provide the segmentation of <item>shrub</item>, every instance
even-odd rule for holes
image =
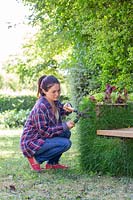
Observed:
[[[19,111],[22,109],[23,110],[31,109],[32,108],[34,104],[37,99],[35,96],[29,96],[31,95],[27,96],[6,96],[0,95],[0,111],[1,113],[7,110],[12,110],[16,109],[14,110]]]
[[[28,115],[30,111],[28,110],[30,109],[24,110],[20,109],[22,110],[18,111],[14,109],[15,110],[8,111],[10,110],[0,113],[0,117],[1,121],[0,128],[12,128],[21,127],[23,126]]]
[[[80,136],[79,146],[80,156],[80,164],[82,169],[87,171],[91,171],[104,174],[109,174],[118,176],[122,175],[131,176],[133,175],[133,144],[130,138],[125,140],[118,138],[113,138],[101,137],[96,135],[96,131],[99,129],[109,129],[124,128],[128,127],[133,126],[133,104],[131,103],[124,107],[122,106],[114,106],[102,105],[99,110],[97,114],[96,103],[92,102],[86,98],[83,101],[81,105],[81,109],[88,107],[91,109],[89,114],[91,117],[87,119],[82,119],[79,124],[78,129]]]
[[[70,91],[73,98],[74,104],[76,104],[80,102],[84,96],[88,95],[89,94],[93,91],[97,91],[99,87],[99,83],[95,76],[92,74],[95,73],[91,70],[87,70],[89,69],[83,68],[83,67],[79,69],[77,65],[76,67],[69,70],[68,78],[69,84],[70,82],[71,91]]]
[[[27,110],[27,109],[31,110],[35,103],[37,99],[37,97],[35,96],[30,96],[32,95],[26,96],[28,95],[22,96],[6,96],[0,95],[0,113],[1,113],[7,110],[12,110],[16,109],[14,110],[19,111],[22,109],[23,110]],[[61,101],[69,101],[69,98],[65,96],[61,95],[63,96],[60,97]]]

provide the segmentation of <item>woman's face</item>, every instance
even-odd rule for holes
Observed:
[[[48,91],[46,91],[44,90],[45,97],[46,97],[49,102],[52,102],[58,100],[60,96],[60,84],[55,84],[51,87],[50,87]]]

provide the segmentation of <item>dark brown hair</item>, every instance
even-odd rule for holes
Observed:
[[[44,94],[42,90],[42,89],[46,91],[47,91],[55,84],[60,84],[60,83],[57,78],[51,75],[48,76],[44,75],[40,77],[38,81],[38,86],[37,95],[38,99],[40,96],[44,96]]]

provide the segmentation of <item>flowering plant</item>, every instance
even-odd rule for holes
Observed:
[[[109,84],[107,84],[106,87],[104,94],[104,96],[102,100],[102,102],[109,104],[111,103],[122,104],[127,102],[128,98],[128,93],[126,89],[124,88],[123,90],[119,91],[117,91],[117,87],[116,86],[112,86]],[[95,96],[91,96],[89,97],[91,101],[96,102],[98,101],[96,100]],[[114,102],[113,100],[113,96],[112,94],[114,90],[116,95]]]

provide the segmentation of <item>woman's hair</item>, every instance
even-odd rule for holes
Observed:
[[[38,99],[40,96],[44,96],[45,95],[43,91],[42,90],[42,89],[46,91],[47,91],[55,84],[60,84],[59,80],[55,77],[51,75],[48,76],[44,75],[40,77],[38,81],[38,86],[37,95]]]

